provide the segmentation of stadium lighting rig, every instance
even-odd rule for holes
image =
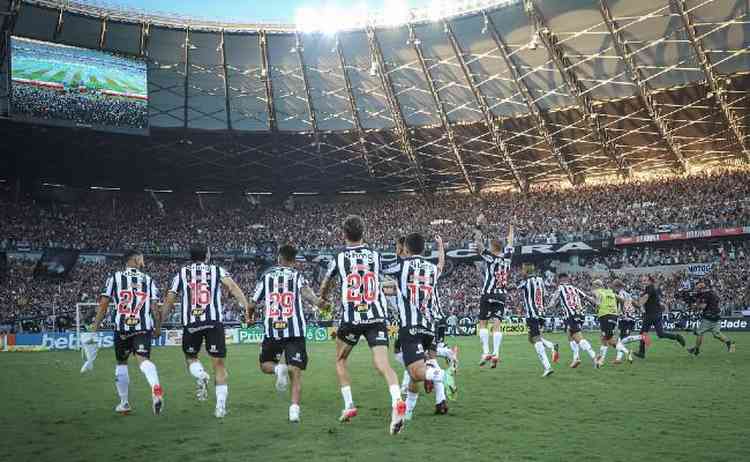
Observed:
[[[333,35],[341,31],[361,29],[367,27],[397,27],[411,23],[438,22],[447,18],[471,14],[487,9],[519,2],[521,0],[433,0],[429,7],[410,9],[405,0],[386,0],[382,11],[369,11],[364,3],[360,2],[349,8],[339,8],[331,6],[317,7],[302,7],[297,10],[295,16],[295,26],[298,31],[305,33],[315,32]]]

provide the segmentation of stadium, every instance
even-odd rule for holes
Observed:
[[[439,460],[746,460],[750,372],[750,7],[747,0],[468,0],[337,2],[297,2],[287,21],[165,13],[96,1],[0,0],[0,363],[2,367],[0,419],[8,457],[34,461],[152,458],[167,461],[248,458],[329,460],[429,458]]]

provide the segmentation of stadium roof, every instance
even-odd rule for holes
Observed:
[[[127,54],[148,60],[151,137],[138,137],[79,131],[71,138],[70,129],[50,128],[40,137],[38,128],[5,122],[0,129],[17,156],[4,156],[4,169],[33,170],[38,178],[83,185],[95,174],[97,184],[165,188],[199,188],[290,191],[481,189],[493,185],[521,186],[545,181],[582,182],[585,178],[669,169],[679,172],[697,166],[749,161],[750,13],[747,0],[596,0],[465,2],[466,9],[438,19],[413,14],[394,26],[377,21],[336,33],[305,32],[289,25],[231,24],[146,14],[66,1],[0,0],[0,27],[7,34]],[[7,77],[0,80],[0,113],[7,113]],[[7,40],[0,41],[0,57],[7,57]]]

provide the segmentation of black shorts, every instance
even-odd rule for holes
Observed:
[[[640,333],[648,333],[652,326],[658,333],[663,333],[663,319],[660,313],[656,315],[646,316],[643,317]]]
[[[618,321],[618,328],[621,339],[626,337],[630,335],[635,328],[635,320],[628,320],[622,319]]]
[[[602,336],[608,339],[613,337],[615,328],[617,327],[617,315],[606,315],[598,318],[600,328]]]
[[[408,367],[412,363],[425,359],[425,353],[430,350],[434,350],[433,345],[435,336],[423,333],[413,333],[407,328],[401,328],[399,331],[397,342],[403,357],[404,365]]]
[[[190,357],[196,357],[200,351],[201,347],[205,339],[205,349],[209,356],[218,358],[222,358],[226,357],[226,341],[223,323],[213,323],[211,324],[183,327],[182,347],[184,354]]]
[[[114,332],[114,339],[116,362],[125,362],[131,353],[145,358],[150,359],[152,333],[149,331],[142,331],[131,333],[124,333]]]
[[[584,319],[579,317],[569,317],[564,321],[568,331],[571,335],[581,332],[584,321]]]
[[[488,295],[486,294],[481,297],[480,304],[479,320],[485,321],[492,319],[502,319],[504,315],[506,300],[505,294]]]
[[[336,335],[338,339],[351,346],[355,346],[358,342],[361,336],[365,337],[368,344],[371,348],[375,346],[389,346],[388,334],[388,330],[384,322],[379,322],[370,324],[346,324],[342,323],[339,327]]]
[[[283,352],[287,365],[296,367],[304,371],[308,363],[308,356],[306,350],[306,341],[304,337],[291,337],[293,338],[279,339],[264,338],[261,347],[259,357],[260,363],[269,362],[279,362]]]
[[[538,318],[526,318],[526,324],[528,329],[528,333],[529,337],[536,337],[541,335],[541,331],[545,323],[544,319]]]

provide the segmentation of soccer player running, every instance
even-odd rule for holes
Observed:
[[[389,271],[396,278],[399,325],[398,341],[406,368],[411,379],[408,388],[406,406],[406,420],[410,420],[418,398],[418,383],[423,381],[433,383],[436,395],[436,414],[446,414],[448,410],[443,380],[446,375],[435,360],[435,316],[438,310],[438,281],[440,274],[440,268],[422,257],[425,249],[425,240],[421,234],[413,233],[406,237],[404,245],[405,258],[399,259],[397,271]],[[442,253],[442,240],[437,240]]]
[[[639,351],[633,354],[644,360],[646,353],[646,344],[648,337],[648,332],[652,326],[656,330],[658,338],[664,338],[676,341],[683,347],[685,346],[685,341],[682,335],[670,333],[664,330],[662,314],[663,310],[661,303],[661,291],[656,286],[653,276],[644,274],[641,278],[641,283],[643,286],[643,291],[639,299],[635,301],[637,305],[643,307],[645,311],[640,332],[642,337],[640,341]]]
[[[529,341],[534,347],[537,353],[539,359],[544,369],[543,377],[547,377],[554,373],[554,371],[547,356],[546,349],[552,350],[552,362],[556,364],[559,360],[559,345],[543,338],[541,334],[541,329],[544,322],[542,318],[545,306],[544,302],[545,294],[545,288],[543,279],[539,276],[523,272],[524,280],[518,285],[517,289],[522,291],[525,320],[528,330],[528,337]]]
[[[688,349],[689,353],[698,357],[705,333],[711,332],[714,338],[725,344],[728,352],[735,352],[735,342],[721,333],[720,328],[721,313],[719,305],[719,299],[715,292],[710,289],[706,281],[702,279],[696,285],[697,293],[695,297],[694,304],[701,312],[701,321],[699,326],[695,331],[696,339],[695,346]]]
[[[571,369],[579,367],[581,363],[580,356],[580,349],[584,350],[590,357],[594,366],[598,369],[599,365],[596,359],[596,355],[591,346],[588,340],[583,337],[582,332],[582,328],[584,321],[584,305],[583,301],[587,300],[593,303],[595,301],[585,293],[570,283],[570,279],[567,274],[563,273],[558,276],[558,287],[547,306],[546,310],[552,309],[559,303],[562,308],[571,349],[573,353],[573,359],[570,365]]]
[[[402,429],[406,405],[402,398],[397,376],[389,363],[388,356],[387,305],[381,287],[381,255],[364,244],[365,222],[360,216],[348,216],[343,222],[343,232],[347,249],[337,254],[331,262],[321,287],[321,298],[325,304],[336,281],[341,285],[341,320],[337,331],[336,350],[336,369],[344,404],[340,422],[347,422],[357,415],[358,411],[353,401],[350,376],[347,363],[350,353],[361,337],[365,337],[371,349],[375,368],[386,380],[392,400],[392,412],[390,428],[391,435],[399,433]]]
[[[618,324],[618,297],[612,289],[604,286],[603,282],[598,278],[591,283],[594,289],[594,297],[597,310],[597,316],[601,332],[601,343],[599,355],[597,355],[596,361],[599,367],[603,366],[605,361],[609,346],[615,347],[619,353],[630,355],[629,351],[624,346],[614,335],[614,331]]]
[[[266,270],[259,278],[253,297],[247,308],[246,319],[251,319],[257,304],[261,303],[265,306],[263,317],[264,337],[259,356],[260,368],[263,373],[276,376],[276,389],[281,392],[286,390],[291,377],[291,404],[289,408],[289,422],[300,422],[300,402],[302,371],[306,369],[308,358],[306,347],[306,322],[303,310],[303,299],[314,305],[318,305],[319,301],[300,272],[295,268],[297,249],[288,244],[280,247],[278,251],[278,264]],[[279,362],[283,353],[286,364]]]
[[[478,366],[482,367],[490,360],[492,368],[496,368],[500,358],[500,350],[502,341],[501,322],[505,312],[507,293],[507,285],[511,266],[510,251],[504,253],[501,242],[497,240],[491,240],[489,250],[484,247],[481,231],[477,230],[475,237],[475,243],[479,254],[484,264],[484,281],[481,294],[479,320],[479,335],[482,347],[482,355]],[[491,355],[489,349],[489,336],[490,332],[487,326],[491,319],[493,323],[493,350]]]
[[[130,251],[125,254],[126,266],[124,271],[118,271],[108,278],[100,298],[98,310],[91,331],[96,332],[107,312],[110,302],[116,305],[113,320],[116,364],[115,373],[115,383],[120,402],[114,410],[119,413],[126,414],[132,410],[129,401],[129,386],[128,359],[131,353],[135,355],[136,360],[150,387],[152,398],[152,410],[155,415],[160,415],[163,409],[163,392],[156,367],[150,359],[152,335],[159,322],[159,313],[155,310],[156,324],[151,309],[156,310],[159,294],[156,284],[148,274],[143,272],[144,260],[142,253],[137,251]]]
[[[196,380],[197,384],[196,398],[200,401],[207,401],[209,375],[198,358],[203,343],[212,362],[214,374],[216,403],[215,408],[215,417],[220,418],[225,417],[228,394],[227,375],[225,364],[226,350],[223,320],[222,284],[232,295],[244,311],[248,305],[247,297],[224,268],[210,263],[210,251],[207,245],[203,243],[192,244],[190,251],[191,263],[181,268],[174,278],[162,311],[163,320],[167,318],[177,302],[177,297],[181,295],[182,321],[183,327],[182,346],[189,372]]]
[[[612,283],[613,288],[617,291],[619,316],[618,321],[619,341],[623,346],[632,342],[640,341],[641,335],[631,335],[636,326],[636,309],[633,302],[633,297],[628,291],[623,282],[619,279],[615,279]],[[616,358],[613,364],[621,364],[626,356],[627,360],[632,363],[633,359],[632,351],[624,352],[622,348],[618,348]]]

